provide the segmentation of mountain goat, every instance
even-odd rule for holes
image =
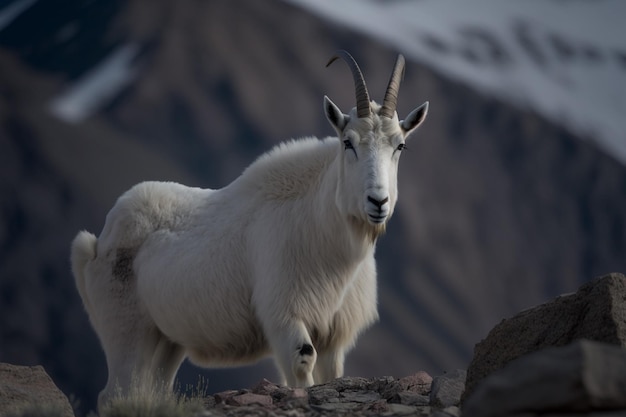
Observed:
[[[422,104],[400,122],[395,111],[399,84],[404,68],[404,58],[399,54],[381,106],[371,100],[362,74],[351,55],[341,50],[328,64],[341,57],[349,65],[355,82],[357,106],[345,115],[328,97],[324,97],[324,111],[338,138],[289,140],[263,155],[229,185],[217,190],[193,188],[170,182],[142,182],[122,195],[108,214],[100,237],[82,230],[72,242],[71,263],[78,291],[105,353],[109,372],[107,385],[98,397],[100,406],[118,389],[126,393],[135,377],[143,384],[166,384],[169,388],[184,357],[207,367],[251,363],[271,353],[287,386],[304,387],[342,376],[345,353],[355,344],[358,334],[378,319],[374,247],[396,205],[398,161],[406,139],[425,119],[429,103]]]

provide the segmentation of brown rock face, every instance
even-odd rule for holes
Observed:
[[[464,400],[476,388],[477,384],[487,376],[518,357],[544,348],[563,346],[581,339],[585,339],[617,345],[626,346],[626,275],[613,273],[594,280],[582,286],[576,293],[561,296],[550,302],[525,311],[509,319],[504,320],[490,331],[487,337],[476,345],[473,359],[468,370]]]
[[[57,387],[52,380],[41,366],[32,366],[34,367],[12,365],[4,363],[0,363],[0,415],[4,416],[13,413],[17,413],[25,409],[32,409],[32,407],[41,407],[46,410],[55,410],[61,413],[65,417],[74,417],[73,411],[68,399]]]
[[[620,416],[626,412],[626,349],[613,345],[585,340],[580,340],[563,347],[547,348],[512,361],[503,368],[486,378],[476,389],[463,405],[463,415],[475,417],[499,417],[532,412],[540,414],[547,413],[585,413],[593,411],[620,410]]]

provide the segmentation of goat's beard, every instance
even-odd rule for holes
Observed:
[[[361,235],[366,238],[373,244],[375,243],[378,237],[385,233],[386,229],[387,220],[383,223],[374,225],[367,221],[360,218],[354,216],[350,216],[349,220],[352,227],[355,232]]]

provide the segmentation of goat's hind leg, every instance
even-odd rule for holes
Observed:
[[[104,345],[109,371],[109,377],[107,385],[100,395],[98,401],[99,407],[117,396],[126,396],[152,399],[172,390],[175,376],[178,369],[185,356],[185,349],[169,340],[159,331],[155,327],[134,332],[132,339],[127,336],[125,342],[108,345]]]
[[[185,357],[185,348],[169,340],[166,336],[159,332],[157,337],[158,339],[156,343],[151,346],[155,346],[150,366],[150,371],[154,378],[158,388],[162,388],[168,391],[172,390],[175,377],[180,366]]]
[[[98,399],[98,407],[101,412],[103,406],[112,400],[117,397],[126,397],[130,395],[133,388],[141,385],[146,374],[145,369],[145,359],[142,353],[145,351],[144,342],[138,337],[138,333],[134,333],[131,337],[130,332],[119,331],[115,335],[112,331],[109,337],[99,334],[105,354],[108,368],[108,378],[106,386],[100,393]]]

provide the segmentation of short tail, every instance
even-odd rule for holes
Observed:
[[[84,305],[88,313],[90,312],[90,303],[86,291],[85,284],[86,286],[85,271],[87,263],[96,258],[96,249],[97,239],[95,235],[86,231],[82,231],[77,234],[72,243],[71,250],[71,267],[75,280],[76,286],[81,297]]]

